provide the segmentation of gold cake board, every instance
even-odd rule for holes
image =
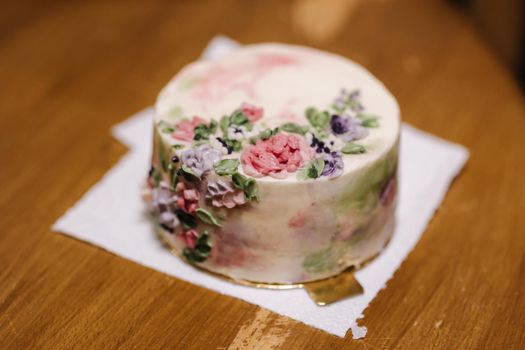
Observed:
[[[199,270],[212,275],[223,280],[241,285],[257,288],[266,289],[283,290],[301,288],[306,290],[310,298],[319,306],[324,306],[337,301],[353,296],[359,295],[364,292],[363,288],[355,278],[354,273],[356,269],[352,266],[346,269],[337,275],[323,279],[308,282],[287,284],[258,282],[240,279],[236,279],[229,276],[212,271],[197,265],[188,263],[177,250],[173,248],[165,236],[164,230],[159,227],[155,227],[155,231],[165,246],[176,256],[186,263]],[[366,261],[372,261],[373,257]]]

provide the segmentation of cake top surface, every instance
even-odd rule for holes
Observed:
[[[180,71],[161,92],[157,100],[155,123],[164,142],[181,151],[183,157],[199,155],[212,158],[241,160],[238,171],[262,181],[281,181],[290,182],[312,179],[320,180],[333,178],[359,169],[382,156],[397,142],[399,131],[399,108],[394,98],[379,81],[359,65],[342,57],[306,47],[280,44],[258,44],[247,46],[219,59],[192,63]]]

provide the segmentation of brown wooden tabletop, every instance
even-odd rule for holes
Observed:
[[[1,5],[0,18],[0,349],[98,349],[121,348],[156,349],[383,349],[398,348],[429,349],[525,349],[525,107],[523,93],[463,12],[442,1],[399,0],[193,1],[17,1]],[[96,247],[51,232],[50,225],[80,198],[127,151],[107,132],[112,125],[154,102],[157,93],[183,65],[197,58],[208,41],[219,32],[245,43],[275,41],[304,44],[339,53],[359,62],[382,80],[398,99],[405,122],[468,147],[472,155],[463,173],[455,181],[420,242],[364,314],[369,335],[363,340],[342,339],[239,300],[212,292],[119,258]]]

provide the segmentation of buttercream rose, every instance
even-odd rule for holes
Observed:
[[[255,145],[249,146],[245,149],[241,155],[241,161],[244,172],[248,175],[255,177],[261,177],[267,175],[277,178],[286,178],[288,174],[296,171],[312,159],[315,154],[314,150],[309,146],[303,138],[293,134],[286,134],[280,133],[266,140],[259,140]]]
[[[173,138],[183,141],[192,141],[194,138],[194,130],[197,125],[202,124],[207,122],[200,117],[194,116],[191,120],[185,119],[180,122],[175,126],[175,130],[172,134]]]
[[[241,106],[241,110],[251,123],[254,123],[263,117],[263,108],[252,105],[247,103],[243,103]]]

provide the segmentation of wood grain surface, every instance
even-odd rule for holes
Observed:
[[[466,16],[446,2],[413,0],[319,1],[312,0],[282,1],[28,1],[17,0],[1,4],[0,23],[0,349],[372,349],[525,349],[525,106],[523,93]],[[122,259],[100,249],[50,231],[50,225],[80,198],[127,151],[107,132],[112,125],[152,103],[161,87],[185,64],[197,58],[209,39],[219,32],[245,43],[275,41],[304,44],[339,53],[359,62],[381,79],[399,100],[405,122],[468,147],[472,155],[463,173],[457,178],[418,245],[365,312],[364,323],[370,331],[364,340],[341,339],[236,299],[214,293]]]

